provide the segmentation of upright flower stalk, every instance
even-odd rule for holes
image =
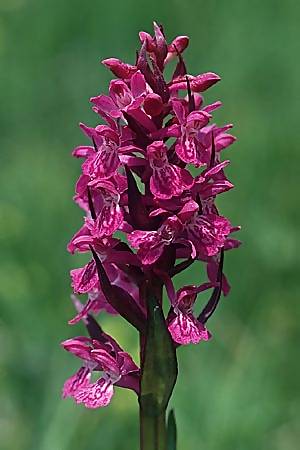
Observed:
[[[168,46],[162,27],[154,23],[154,36],[144,32],[140,33],[141,46],[134,64],[127,64],[116,58],[107,59],[102,62],[117,78],[110,82],[108,93],[91,98],[91,104],[102,123],[93,127],[79,124],[89,143],[74,148],[73,155],[83,160],[81,174],[76,184],[74,200],[84,212],[84,223],[68,244],[68,251],[91,254],[87,265],[71,270],[75,315],[69,322],[72,326],[81,320],[86,326],[89,337],[80,336],[63,341],[62,346],[81,361],[78,371],[65,382],[62,397],[71,397],[88,408],[104,407],[110,403],[116,387],[131,389],[137,396],[140,408],[140,449],[145,450],[176,450],[175,416],[172,410],[167,421],[166,412],[177,378],[176,350],[179,346],[204,342],[212,338],[206,324],[217,307],[222,293],[228,295],[229,284],[223,272],[224,254],[239,245],[239,241],[231,237],[231,233],[238,230],[227,218],[219,214],[215,197],[233,188],[224,171],[230,160],[221,158],[222,152],[236,140],[228,131],[233,125],[227,124],[220,127],[212,122],[212,112],[221,106],[221,101],[205,105],[202,93],[219,81],[220,77],[211,71],[195,76],[187,73],[182,54],[189,44],[188,36],[178,36]],[[104,312],[113,315],[119,315],[138,331],[140,345],[140,367],[132,358],[96,321],[95,316]],[[201,261],[207,270],[207,280],[201,284],[190,284],[175,291],[173,278],[196,261]],[[164,70],[169,63],[174,65],[172,79],[166,80]],[[201,293],[208,290],[212,291],[208,303],[201,300]],[[196,315],[194,306],[197,301],[202,302],[202,312]]]

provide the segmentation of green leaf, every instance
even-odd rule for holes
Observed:
[[[157,416],[165,412],[170,398],[176,382],[178,370],[177,365],[176,350],[166,324],[161,305],[159,303],[153,293],[148,291],[147,300],[147,307],[148,313],[145,345],[143,353],[142,364],[141,392],[139,401],[142,409],[152,416]]]
[[[100,259],[94,249],[90,245],[90,249],[93,255],[97,269],[98,276],[100,285],[104,295],[108,303],[125,319],[141,332],[143,332],[145,328],[145,324],[146,318],[143,312],[129,293],[122,288],[118,286],[111,283],[109,278]]]
[[[167,428],[167,450],[176,450],[177,446],[177,428],[174,410],[172,409],[169,413],[168,417]]]

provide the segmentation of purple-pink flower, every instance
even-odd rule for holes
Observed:
[[[207,341],[211,336],[206,323],[217,307],[222,291],[226,296],[231,288],[223,271],[224,253],[240,244],[231,234],[240,228],[233,226],[228,218],[220,214],[217,205],[217,197],[234,187],[224,172],[230,161],[223,158],[223,151],[236,140],[230,133],[231,124],[219,126],[213,122],[213,112],[222,106],[220,101],[206,104],[202,93],[220,81],[220,77],[212,72],[194,75],[188,73],[182,56],[189,43],[188,36],[177,36],[168,44],[162,27],[154,22],[154,34],[140,32],[141,47],[135,62],[126,63],[116,58],[108,58],[101,62],[118,78],[111,80],[107,93],[100,93],[90,99],[96,117],[93,126],[79,124],[87,140],[73,150],[73,156],[82,159],[82,171],[76,183],[74,201],[83,211],[83,224],[67,244],[69,252],[89,253],[92,257],[84,266],[71,270],[72,298],[77,313],[69,322],[73,326],[81,320],[86,326],[90,337],[78,337],[62,342],[63,347],[81,361],[79,370],[64,383],[63,396],[70,397],[89,408],[95,408],[108,405],[114,392],[114,386],[131,389],[139,395],[141,375],[139,368],[128,353],[96,323],[95,317],[105,313],[121,316],[137,329],[141,336],[141,356],[143,361],[145,338],[149,317],[145,287],[151,286],[160,306],[167,301],[169,311],[164,323],[174,347]],[[194,261],[201,261],[207,272],[207,280],[183,286],[176,293],[172,280],[177,274],[191,266]],[[177,59],[171,79],[166,79],[165,68]],[[210,289],[210,299],[204,303],[202,292]],[[201,313],[196,315],[196,303],[201,304]],[[164,287],[168,295],[164,299],[162,294]],[[97,381],[90,380],[93,372]]]
[[[96,408],[106,406],[109,404],[114,392],[114,385],[120,382],[126,383],[126,376],[128,380],[126,387],[130,389],[136,389],[135,384],[130,380],[130,376],[137,374],[139,370],[128,353],[124,352],[114,340],[109,336],[103,334],[101,341],[94,339],[82,337],[73,338],[63,342],[62,346],[81,360],[82,364],[78,371],[65,382],[63,389],[63,397],[72,397],[78,403],[82,403],[89,408]],[[99,373],[98,379],[92,384],[91,379],[92,372]]]

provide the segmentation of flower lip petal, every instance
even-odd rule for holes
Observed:
[[[206,341],[210,339],[210,335],[206,328],[199,322],[197,320],[194,316],[185,314],[179,313],[169,324],[168,328],[173,339],[177,343],[182,345],[186,345],[191,343],[196,344],[203,340]]]
[[[194,182],[192,175],[185,169],[173,164],[169,163],[167,154],[168,150],[166,145],[161,141],[155,141],[147,147],[147,154],[150,166],[153,171],[150,180],[150,190],[155,197],[162,199],[169,199],[175,196],[181,195],[185,190],[190,189]]]
[[[95,383],[91,384],[84,388],[79,390],[74,396],[76,403],[82,403],[88,408],[94,409],[96,408],[103,407],[107,406],[110,402],[114,392],[113,384],[110,378],[102,377]]]
[[[64,384],[62,392],[62,398],[70,397],[74,397],[74,396],[79,390],[88,386],[91,377],[91,373],[90,369],[84,366],[83,366],[73,375],[69,378],[68,378]]]

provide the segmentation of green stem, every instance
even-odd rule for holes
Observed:
[[[167,450],[167,439],[166,420],[166,416],[165,411],[159,416],[147,414],[147,410],[145,410],[140,403],[140,450]]]
[[[177,374],[177,367],[176,350],[168,330],[162,308],[162,289],[161,284],[153,281],[151,285],[146,285],[144,297],[147,308],[147,322],[146,333],[140,335],[141,374],[139,400],[140,414],[140,450],[167,450],[167,435],[166,412],[169,401],[176,382]]]

